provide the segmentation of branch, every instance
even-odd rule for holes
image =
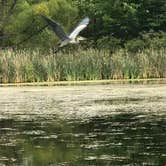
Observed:
[[[9,18],[12,14],[17,2],[17,0],[13,0],[13,3],[12,3],[8,12],[8,15],[3,19],[2,24],[3,25],[2,30],[2,32],[7,23]]]
[[[32,38],[33,36],[37,35],[45,29],[48,25],[47,25],[43,26],[43,27],[38,30],[40,31],[36,31],[38,32],[32,34],[20,42],[16,44],[17,46],[20,45],[25,42]]]

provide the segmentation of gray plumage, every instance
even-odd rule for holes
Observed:
[[[60,26],[59,24],[58,26],[58,24],[47,17],[43,15],[42,16],[43,18],[47,23],[51,28],[52,26],[52,28],[55,33],[61,40],[62,41],[68,39],[68,37]]]
[[[90,20],[89,17],[84,18],[76,27],[70,34],[69,36],[66,34],[59,24],[55,22],[49,18],[45,16],[42,15],[42,17],[53,30],[57,36],[58,36],[61,41],[60,47],[62,47],[70,43],[77,44],[75,43],[79,43],[80,40],[85,40],[85,38],[81,37],[77,37],[81,31],[85,28],[86,28],[89,23]]]

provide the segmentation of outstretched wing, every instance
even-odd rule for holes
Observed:
[[[42,14],[42,18],[46,21],[49,26],[51,26],[56,35],[60,38],[61,41],[63,41],[67,39],[69,39],[65,32],[63,30],[60,26],[61,25],[59,25],[47,17],[43,15]]]
[[[71,33],[69,36],[70,39],[75,39],[78,34],[85,28],[86,28],[89,23],[90,20],[89,17],[87,17],[83,19],[78,25]]]

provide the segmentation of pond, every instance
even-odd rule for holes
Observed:
[[[165,165],[166,161],[166,84],[161,83],[157,84],[120,84],[65,86],[39,87],[0,87],[0,166],[91,166],[132,165]]]

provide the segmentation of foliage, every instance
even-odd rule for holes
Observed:
[[[149,31],[151,32],[141,34],[142,39],[146,45],[146,47],[152,47],[156,49],[165,48],[166,48],[166,32],[158,31],[160,32]]]
[[[125,49],[120,49],[111,54],[109,50],[86,49],[88,50],[78,48],[80,49],[70,52],[61,52],[54,54],[50,49],[50,52],[46,54],[46,52],[42,52],[39,50],[34,51],[30,50],[14,50],[10,49],[0,50],[0,73],[1,83],[16,82],[34,82],[45,81],[80,80],[86,80],[109,79],[118,79],[151,78],[155,78],[166,77],[166,72],[165,68],[166,64],[166,49],[145,49],[139,52],[133,53],[134,52],[129,52]]]
[[[40,14],[42,14],[46,15],[51,18],[55,19],[58,22],[63,25],[66,30],[70,29],[73,21],[77,16],[77,8],[72,7],[72,6],[69,0],[37,0],[39,1],[33,0],[17,0],[17,2],[13,10],[12,15],[9,16],[7,20],[7,24],[4,31],[8,33],[13,34],[10,38],[4,41],[4,45],[19,46],[23,45],[23,47],[27,47],[42,46],[51,47],[52,45],[55,41],[55,36],[52,31],[51,31],[47,28],[42,28],[46,26],[45,21],[41,19]],[[2,21],[0,21],[0,25],[3,25]],[[4,7],[7,3],[7,1],[4,5]],[[6,14],[7,16],[7,11]]]
[[[98,39],[96,44],[98,49],[107,49],[113,51],[117,50],[118,49],[121,47],[121,40],[111,36],[112,37],[107,36],[109,37],[106,36],[104,37],[103,37],[99,39]]]
[[[11,38],[1,40],[0,46],[46,47],[54,47],[57,40],[54,34],[49,28],[45,28],[45,22],[41,19],[40,14],[44,14],[55,20],[61,24],[65,30],[70,31],[77,22],[83,17],[88,16],[91,18],[91,22],[87,29],[82,32],[84,36],[90,39],[93,46],[113,49],[117,46],[121,45],[122,47],[132,45],[132,42],[136,50],[144,47],[144,37],[147,36],[152,40],[152,35],[148,36],[151,32],[155,33],[160,33],[160,37],[166,30],[166,0],[143,0],[139,1],[133,0],[0,0],[0,13],[2,16],[0,19],[0,34],[12,34]],[[159,36],[160,44],[164,46],[165,40],[161,40]],[[154,40],[157,40],[156,36]]]
[[[145,42],[139,38],[135,38],[135,39],[130,40],[125,43],[125,47],[128,51],[133,52],[137,52],[143,50],[145,47]]]
[[[131,78],[166,77],[165,69],[166,55],[166,0],[143,0],[139,1],[133,0],[0,0],[0,35],[8,34],[10,38],[0,38],[0,47],[5,49],[0,51],[0,79],[2,83],[11,82],[55,81],[62,80],[81,80]],[[91,21],[87,28],[80,34],[88,38],[80,47],[72,46],[68,47],[68,52],[64,50],[55,55],[51,49],[56,46],[58,39],[52,30],[49,28],[41,17],[42,13],[62,25],[65,31],[70,32],[80,19],[86,16],[90,17]],[[38,51],[42,49],[46,52]]]
[[[142,33],[139,38],[135,38],[126,42],[125,47],[128,51],[136,52],[144,50],[146,48],[160,49],[166,48],[166,33],[162,32],[157,32],[151,31],[147,33]]]
[[[166,1],[164,0],[144,0],[140,1],[132,0],[81,0],[80,3],[80,10],[81,10],[80,14],[83,15],[87,14],[88,16],[89,14],[92,19],[92,26],[91,28],[93,33],[91,34],[99,38],[102,36],[105,36],[113,34],[115,38],[120,38],[124,40],[128,40],[139,36],[140,32],[146,31],[147,32],[151,30],[158,31],[165,31],[166,29],[165,25],[166,21]]]

